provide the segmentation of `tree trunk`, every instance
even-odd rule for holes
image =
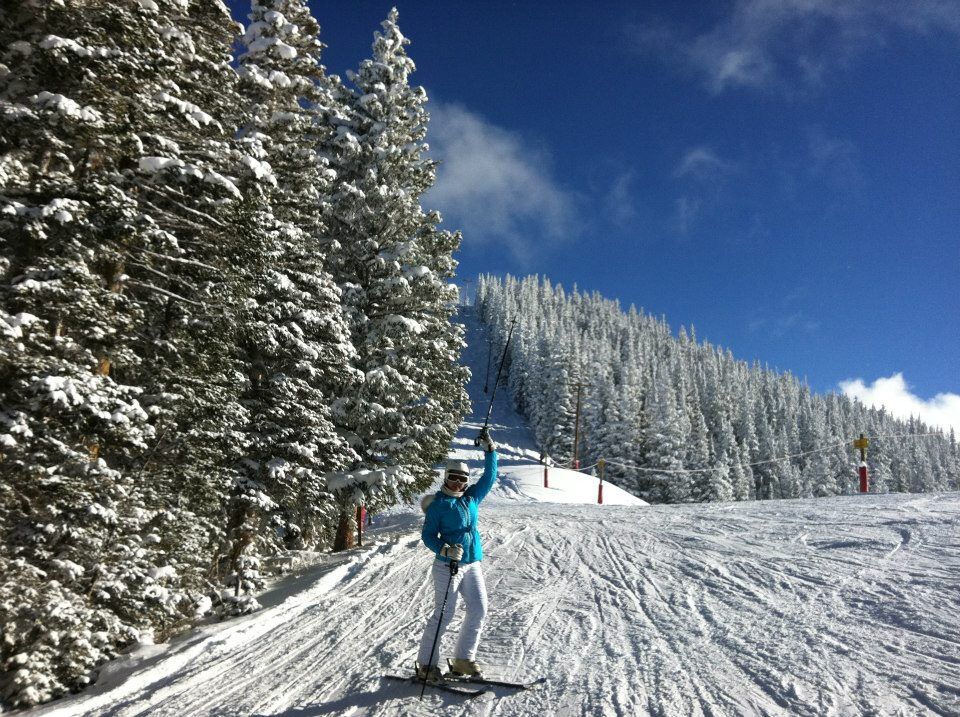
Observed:
[[[355,535],[354,517],[352,508],[341,508],[338,528],[336,537],[333,548],[334,553],[354,547],[354,533]]]

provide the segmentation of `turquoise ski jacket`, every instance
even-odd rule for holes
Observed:
[[[448,558],[438,555],[444,545],[462,544],[464,552],[461,563],[466,564],[482,560],[483,555],[480,535],[477,528],[479,503],[484,499],[491,489],[497,476],[498,458],[496,451],[485,453],[484,473],[477,483],[469,486],[461,497],[457,498],[449,496],[440,491],[424,499],[425,520],[421,535],[424,544],[434,552],[439,560],[449,562]]]

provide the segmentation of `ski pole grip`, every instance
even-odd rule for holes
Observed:
[[[458,571],[459,567],[459,562],[454,560],[450,560],[449,564],[451,576],[456,575]]]

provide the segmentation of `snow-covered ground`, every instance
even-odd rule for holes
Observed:
[[[491,422],[502,453],[500,484],[482,506],[481,519],[490,610],[478,660],[489,665],[488,673],[510,679],[548,678],[538,689],[522,693],[497,688],[472,701],[429,689],[421,703],[414,688],[379,678],[411,666],[432,596],[427,570],[433,557],[419,542],[420,515],[414,508],[397,508],[378,518],[362,549],[326,558],[321,564],[283,581],[261,599],[266,609],[251,616],[196,630],[169,645],[143,648],[111,666],[93,689],[34,711],[47,715],[203,715],[312,717],[316,715],[877,715],[960,715],[960,494],[840,497],[835,499],[682,506],[650,506],[606,484],[603,505],[596,505],[597,478],[552,468],[547,489],[530,434],[499,392]],[[479,468],[481,456],[470,443],[486,411],[482,374],[471,383],[475,414],[464,425],[453,449]],[[485,367],[486,356],[473,349],[467,355],[473,366]],[[477,328],[471,327],[470,346],[486,348]]]

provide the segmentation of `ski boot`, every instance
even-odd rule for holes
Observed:
[[[423,666],[416,662],[415,672],[417,680],[423,680],[429,682],[438,682],[443,680],[442,675],[438,666],[434,665]]]
[[[450,672],[453,676],[462,677],[482,677],[481,671],[477,662],[472,660],[456,658],[448,661]]]

